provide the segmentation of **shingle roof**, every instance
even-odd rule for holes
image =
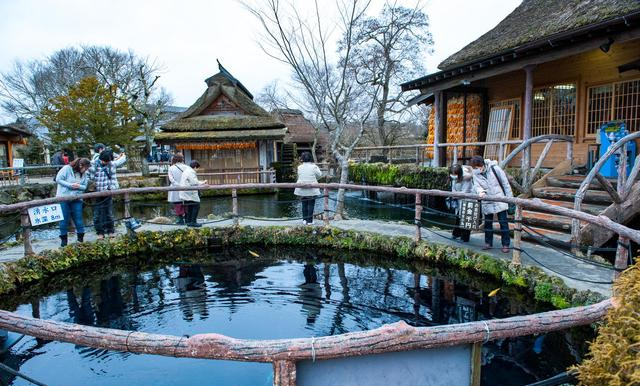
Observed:
[[[460,65],[498,54],[504,51],[527,45],[532,42],[552,37],[557,34],[582,28],[586,26],[640,11],[640,0],[525,0],[518,7],[494,28],[473,42],[440,63],[438,67],[442,70],[447,70]]]

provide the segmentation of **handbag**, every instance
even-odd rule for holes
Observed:
[[[497,180],[500,186],[504,196],[506,197],[506,190],[505,190],[502,182],[495,170],[493,165],[492,167],[491,165],[491,169]],[[509,215],[514,215],[516,210],[516,206],[510,203],[509,202],[507,211]]]

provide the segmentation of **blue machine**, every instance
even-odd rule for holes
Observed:
[[[613,144],[629,134],[626,128],[626,124],[622,121],[611,121],[601,126],[600,131],[600,157],[602,157],[609,149]],[[616,153],[606,161],[600,170],[600,174],[605,177],[618,178],[618,168],[620,155]],[[632,141],[627,143],[627,168],[626,172],[628,176],[635,161],[636,155],[636,146],[634,141]]]

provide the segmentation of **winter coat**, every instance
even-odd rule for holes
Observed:
[[[201,181],[197,179],[196,171],[192,168],[185,165],[185,168],[182,174],[180,182],[180,186],[186,187],[203,185],[207,181]],[[187,201],[200,202],[199,194],[197,190],[191,191],[179,191],[179,198],[183,201]]]
[[[56,176],[55,181],[57,184],[56,197],[79,195],[83,193],[87,188],[89,178],[89,174],[86,172],[82,175],[79,173],[75,173],[70,165],[66,165],[60,169]],[[76,190],[72,186],[76,183],[80,185]]]
[[[451,191],[453,192],[470,193],[474,193],[473,184],[473,172],[471,167],[467,165],[462,166],[463,171],[463,175],[462,180],[452,180],[451,185]]]
[[[181,162],[173,165],[169,167],[167,176],[170,183],[170,186],[175,187],[180,186],[182,175],[188,166]],[[180,191],[170,191],[168,194],[168,201],[173,203],[183,201],[180,198]]]
[[[322,173],[318,166],[311,162],[306,162],[298,166],[297,171],[298,176],[297,183],[305,183],[314,184],[318,183],[317,178],[321,177]],[[297,188],[293,191],[295,195],[305,197],[317,196],[321,194],[319,188]]]
[[[474,174],[473,178],[474,188],[477,194],[481,194],[483,193],[488,197],[504,197],[506,192],[506,197],[513,197],[513,193],[506,174],[503,169],[498,166],[497,162],[492,160],[486,159],[483,173]],[[482,208],[483,214],[495,214],[507,210],[509,206],[507,203],[501,202],[491,202],[482,200]],[[505,192],[501,189],[501,183],[504,188]],[[498,181],[496,174],[501,179]],[[490,169],[494,169],[495,173]]]

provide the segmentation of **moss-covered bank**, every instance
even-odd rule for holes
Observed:
[[[425,242],[416,243],[410,238],[385,236],[371,233],[341,230],[333,228],[236,227],[222,228],[189,229],[163,232],[141,232],[134,238],[124,236],[111,241],[77,244],[61,249],[47,252],[2,265],[0,273],[0,294],[9,294],[30,283],[47,278],[57,273],[76,268],[101,265],[124,258],[161,259],[163,255],[178,256],[181,251],[206,248],[212,241],[226,245],[242,245],[255,244],[268,245],[309,246],[380,253],[388,255],[400,262],[409,260],[415,263],[422,263],[436,266],[451,267],[480,274],[496,280],[502,285],[519,287],[531,294],[538,300],[548,302],[559,308],[588,304],[601,300],[601,295],[591,292],[579,292],[569,288],[558,278],[548,276],[536,267],[510,267],[507,262],[464,249]]]

